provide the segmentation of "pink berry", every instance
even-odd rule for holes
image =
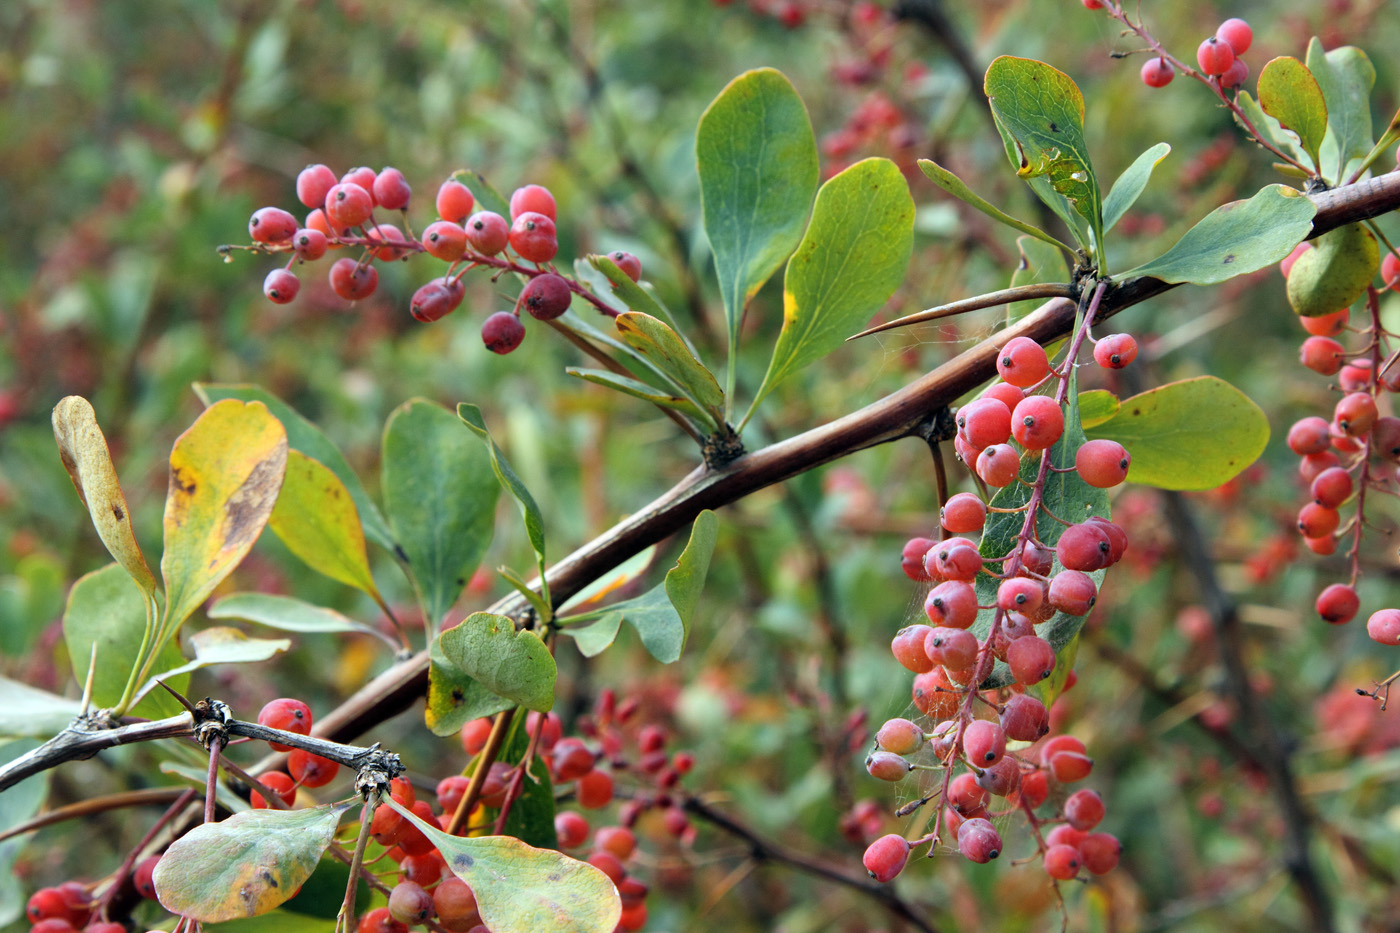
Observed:
[[[538,263],[548,262],[556,255],[558,248],[557,236],[554,221],[546,215],[533,211],[527,211],[516,216],[510,230],[509,237],[510,246],[526,261]]]
[[[990,767],[1000,760],[1005,753],[1006,737],[1000,725],[986,720],[974,720],[965,727],[963,735],[963,753],[968,762],[978,767]]]
[[[1061,565],[1068,569],[1086,572],[1090,572],[1107,567],[1111,551],[1111,543],[1102,529],[1093,524],[1084,522],[1065,529],[1056,545],[1056,552]]]
[[[611,253],[608,256],[628,278],[635,282],[639,281],[642,270],[641,261],[634,255],[625,251],[618,250]]]
[[[924,557],[936,542],[929,538],[916,537],[907,541],[902,550],[901,565],[905,573],[909,578],[918,582],[927,582],[931,579],[924,565]]]
[[[1238,18],[1230,18],[1223,22],[1217,30],[1216,36],[1229,44],[1235,56],[1240,56],[1246,53],[1252,45],[1252,29],[1245,20]]]
[[[299,201],[308,208],[320,208],[324,205],[327,193],[338,182],[331,168],[322,164],[312,164],[303,169],[299,174],[296,181],[296,192]]]
[[[1040,382],[1049,373],[1049,362],[1044,349],[1029,337],[1016,337],[1007,342],[998,353],[996,365],[999,373],[1004,381],[1019,388],[1028,388]]]
[[[1144,84],[1152,88],[1162,88],[1169,84],[1174,78],[1175,72],[1172,66],[1162,56],[1150,59],[1143,64],[1140,71],[1140,77]]]
[[[1136,359],[1138,352],[1137,342],[1130,334],[1118,333],[1103,337],[1095,344],[1093,355],[1097,364],[1106,369],[1121,369],[1129,365]]]
[[[343,175],[340,180],[340,184],[351,184],[356,185],[364,190],[373,197],[373,183],[377,174],[368,166],[361,166],[352,169]],[[377,201],[373,204],[377,206]]]
[[[1008,700],[1001,714],[1000,721],[1007,738],[1011,740],[1033,742],[1044,736],[1048,730],[1048,711],[1041,701],[1027,694],[1014,694]]]
[[[1308,416],[1295,423],[1288,432],[1287,441],[1289,448],[1296,454],[1302,456],[1321,453],[1327,450],[1330,444],[1330,434],[1327,422],[1319,416]]]
[[[987,512],[985,503],[975,493],[957,493],[948,499],[940,511],[942,527],[956,534],[961,534],[979,531],[984,527]]]
[[[1010,438],[1012,413],[1002,401],[992,398],[981,398],[971,402],[958,411],[955,420],[959,430],[973,449],[980,451],[993,445],[1006,443]]]
[[[423,232],[422,239],[425,250],[434,257],[449,263],[459,261],[465,253],[467,245],[467,231],[457,223],[443,220],[429,225]]]
[[[1044,587],[1040,582],[1027,577],[1015,577],[1004,581],[998,586],[997,597],[998,607],[1009,612],[1018,612],[1032,615],[1039,609],[1044,599]]]
[[[410,302],[410,311],[413,317],[420,322],[429,323],[439,320],[456,309],[462,301],[465,289],[460,281],[434,280],[416,290]]]
[[[925,650],[925,640],[932,627],[921,624],[915,624],[904,628],[897,632],[891,643],[891,651],[897,661],[909,671],[920,674],[932,671],[935,665],[928,657]]]
[[[1247,63],[1237,56],[1230,66],[1220,77],[1221,88],[1230,89],[1242,87],[1248,78],[1249,70]]]
[[[989,485],[999,488],[1004,487],[1015,481],[1020,469],[1020,459],[1014,448],[1007,444],[996,444],[985,449],[977,456],[975,470],[978,476]]]
[[[501,215],[491,211],[480,211],[470,216],[465,223],[466,237],[472,248],[483,255],[492,256],[502,251],[507,246],[510,230],[509,225]]]
[[[1365,392],[1353,392],[1341,398],[1334,410],[1335,421],[1347,435],[1354,437],[1362,437],[1370,432],[1379,415],[1374,397]]]
[[[1051,674],[1055,666],[1055,653],[1050,643],[1035,635],[1028,635],[1013,640],[1007,650],[1007,663],[1017,682],[1029,686],[1039,682]]]
[[[467,220],[474,207],[475,199],[469,188],[458,180],[450,178],[440,186],[435,198],[435,207],[439,216],[444,220],[460,224]]]
[[[535,212],[545,215],[551,220],[557,219],[555,198],[548,189],[540,185],[530,184],[515,190],[510,199],[509,208],[512,219],[517,219],[526,212]]]
[[[1330,337],[1336,337],[1345,331],[1349,321],[1350,309],[1346,308],[1329,314],[1311,316],[1300,316],[1299,321],[1304,330],[1312,335]]]
[[[1117,866],[1122,848],[1121,844],[1115,836],[1107,833],[1089,833],[1079,842],[1077,847],[1083,866],[1093,874],[1100,875],[1107,873]]]
[[[356,228],[370,219],[374,205],[371,196],[365,188],[355,184],[340,183],[331,188],[326,197],[325,210],[327,218],[335,228]]]
[[[974,862],[984,864],[998,858],[1003,847],[1001,838],[991,823],[982,817],[965,820],[958,828],[957,834],[959,850],[965,857]]]
[[[1086,573],[1074,570],[1064,570],[1052,577],[1047,593],[1048,602],[1055,608],[1070,615],[1079,616],[1087,614],[1094,605],[1097,595],[1097,588],[1092,578]]]
[[[915,723],[907,719],[895,718],[885,722],[876,734],[876,741],[882,749],[901,756],[913,754],[921,748],[925,741],[922,729]]]
[[[1235,53],[1230,44],[1216,37],[1212,36],[1202,42],[1197,51],[1197,57],[1198,63],[1203,73],[1210,76],[1218,76],[1223,74],[1228,70],[1235,60]]]
[[[1370,638],[1381,644],[1391,646],[1400,646],[1400,610],[1394,609],[1382,609],[1372,614],[1367,623],[1367,632]]]
[[[931,576],[935,575],[944,580],[971,582],[982,569],[983,561],[975,546],[965,538],[951,538],[937,543],[928,553],[924,560],[927,568],[932,560]]]
[[[301,261],[314,261],[324,256],[329,247],[326,235],[319,230],[306,228],[296,230],[291,240],[295,254]]]
[[[1381,260],[1380,273],[1384,286],[1392,290],[1400,291],[1400,256],[1388,251]]]
[[[976,636],[966,629],[945,627],[932,628],[925,639],[925,652],[933,663],[941,665],[949,671],[958,672],[970,670],[977,660],[980,645]]]
[[[870,876],[879,883],[886,883],[894,879],[906,864],[910,848],[909,844],[903,837],[896,834],[889,834],[878,839],[868,847],[863,857],[863,864]]]
[[[407,208],[411,194],[411,189],[400,170],[392,167],[385,167],[375,176],[371,189],[371,193],[378,204],[388,210],[401,210]]]
[[[271,301],[278,304],[287,304],[294,300],[299,290],[300,284],[298,277],[288,269],[274,269],[266,276],[263,287],[264,294]]]
[[[1064,429],[1064,415],[1058,403],[1048,396],[1034,395],[1024,399],[1012,413],[1012,433],[1018,443],[1027,450],[1044,450],[1054,445],[1062,436]]]
[[[1072,794],[1066,799],[1063,809],[1066,819],[1070,825],[1079,830],[1087,832],[1099,824],[1107,811],[1099,793],[1090,789],[1082,789]]]
[[[888,751],[878,750],[871,753],[866,760],[866,769],[869,774],[877,779],[892,782],[898,782],[908,775],[913,768],[905,758]]]
[[[1110,488],[1125,482],[1131,462],[1130,453],[1119,443],[1109,439],[1093,439],[1083,444],[1076,453],[1075,464],[1078,474],[1088,485],[1098,488]]]
[[[1310,488],[1314,501],[1318,506],[1334,510],[1350,497],[1354,488],[1354,483],[1349,471],[1340,467],[1332,467],[1321,472],[1313,481]]]
[[[1309,336],[1301,345],[1299,353],[1300,362],[1305,367],[1322,375],[1334,375],[1340,372],[1345,361],[1345,347],[1337,341],[1329,337],[1317,336]]]
[[[256,242],[267,244],[280,243],[290,240],[300,226],[295,217],[287,211],[274,207],[264,207],[254,212],[249,222],[249,235]]]
[[[929,620],[935,625],[951,628],[968,629],[975,623],[978,612],[977,598],[975,589],[968,581],[948,580],[934,587],[926,597],[924,608]]]
[[[584,844],[588,836],[589,826],[585,817],[575,811],[567,810],[559,813],[555,819],[555,826],[561,848],[576,848]]]

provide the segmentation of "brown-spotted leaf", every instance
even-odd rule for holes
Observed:
[[[162,633],[172,633],[212,592],[252,548],[274,508],[286,468],[288,445],[284,428],[262,403],[228,399],[208,407],[188,430],[176,440],[170,459],[170,475],[164,521],[165,548],[161,565],[168,599]]]
[[[339,821],[351,804],[337,804],[299,810],[255,809],[233,815],[221,822],[201,824],[171,844],[155,869],[153,881],[159,903],[167,910],[207,924],[257,916],[269,912],[291,898],[312,873],[333,838]]]
[[[79,396],[67,396],[56,405],[52,414],[52,424],[61,459],[90,515],[99,536],[111,554],[150,599],[155,593],[156,583],[132,529],[130,511],[116,473],[104,435],[98,424],[91,403]]]

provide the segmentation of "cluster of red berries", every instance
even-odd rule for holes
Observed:
[[[1351,581],[1329,585],[1319,595],[1314,606],[1321,617],[1331,624],[1346,624],[1359,613],[1360,601],[1355,585],[1360,573],[1359,560],[1367,493],[1395,493],[1391,476],[1384,475],[1377,463],[1400,464],[1400,418],[1382,413],[1391,394],[1400,392],[1400,367],[1385,355],[1388,334],[1381,326],[1372,300],[1371,322],[1357,328],[1350,327],[1350,309],[1298,319],[1309,334],[1300,347],[1300,363],[1316,373],[1337,378],[1335,387],[1340,395],[1329,418],[1314,415],[1302,418],[1291,426],[1286,439],[1291,451],[1300,456],[1299,475],[1308,488],[1309,501],[1299,510],[1296,526],[1308,549],[1322,556],[1335,553],[1340,538],[1351,536]],[[1368,634],[1383,645],[1400,645],[1400,609],[1382,609],[1369,616]],[[1388,253],[1380,269],[1386,287],[1400,288],[1400,259]],[[1298,258],[1313,247],[1304,242],[1279,266],[1286,279]],[[1353,329],[1363,337],[1361,346],[1350,350],[1338,338]],[[1354,513],[1343,522],[1342,508]]]
[[[812,0],[748,0],[747,6],[750,11],[758,15],[775,19],[786,28],[797,29],[806,24],[809,13],[818,5]],[[724,7],[732,4],[734,0],[714,0],[715,6]]]
[[[25,917],[32,924],[31,933],[74,933],[80,929],[84,933],[126,933],[125,927],[119,923],[102,920],[97,914],[98,905],[87,885],[77,881],[67,881],[55,887],[40,888],[27,901]]]
[[[1197,62],[1204,79],[1221,91],[1242,87],[1250,72],[1242,57],[1252,45],[1252,29],[1244,19],[1230,18],[1222,23],[1214,34],[1203,41],[1197,49]],[[1141,79],[1148,87],[1163,88],[1173,80],[1178,68],[1190,72],[1187,67],[1164,53],[1153,57],[1143,64],[1140,73]],[[1118,0],[1081,0],[1084,7],[1091,10],[1107,9],[1116,18],[1126,21],[1124,12]]]
[[[377,173],[366,167],[355,168],[338,179],[329,167],[317,163],[302,170],[296,181],[297,198],[310,210],[301,224],[293,214],[276,207],[261,207],[249,220],[249,234],[260,251],[290,254],[286,266],[271,271],[264,281],[264,295],[277,304],[293,302],[301,286],[292,266],[322,258],[329,251],[358,246],[359,258],[343,257],[333,263],[328,276],[332,291],[349,302],[369,298],[378,288],[378,272],[373,262],[390,262],[423,252],[450,264],[446,274],[421,286],[411,298],[410,313],[421,322],[437,321],[458,308],[465,294],[464,275],[478,266],[515,273],[528,279],[513,310],[493,313],[484,322],[481,333],[486,347],[496,353],[509,353],[521,344],[525,331],[520,316],[521,307],[540,320],[554,319],[568,310],[574,293],[589,295],[582,286],[558,274],[550,264],[558,250],[555,197],[544,187],[532,184],[516,189],[509,201],[510,220],[491,210],[478,210],[473,192],[455,176],[440,185],[434,203],[437,218],[416,239],[407,223],[411,189],[400,170],[389,166]],[[634,281],[641,276],[640,261],[620,250],[609,257]],[[400,212],[405,228],[377,221],[375,209]]]

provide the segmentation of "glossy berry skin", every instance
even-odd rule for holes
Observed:
[[[926,598],[924,606],[925,612],[931,623],[937,626],[959,629],[968,629],[975,623],[978,611],[976,590],[969,582],[953,580],[944,582],[933,588]]]
[[[526,211],[516,217],[510,229],[509,242],[512,249],[526,261],[537,263],[545,263],[553,259],[559,249],[554,221],[540,212]]]
[[[156,855],[151,855],[138,862],[134,868],[132,878],[133,887],[140,896],[146,899],[155,900],[156,894],[153,883],[153,873],[162,856]]]
[[[1380,273],[1384,286],[1392,290],[1400,290],[1400,257],[1391,252],[1386,252],[1381,261]]]
[[[1400,646],[1400,610],[1394,609],[1382,609],[1372,614],[1367,621],[1367,633],[1370,638],[1380,644],[1391,646]]]
[[[1345,433],[1353,437],[1362,437],[1369,433],[1378,418],[1378,412],[1374,397],[1365,392],[1353,392],[1341,398],[1334,410],[1334,419]]]
[[[1360,609],[1359,598],[1354,588],[1344,584],[1332,584],[1324,589],[1318,597],[1315,604],[1316,611],[1329,624],[1344,624],[1352,620]]]
[[[435,280],[425,284],[415,291],[410,303],[410,312],[416,320],[427,323],[439,320],[457,308],[461,303],[465,289],[460,282],[451,282],[440,280]]]
[[[960,432],[971,447],[979,451],[993,445],[1006,443],[1011,435],[1011,410],[1000,400],[993,398],[982,398],[973,401],[959,410],[955,420]]]
[[[1033,742],[1043,737],[1048,732],[1048,711],[1041,701],[1027,694],[1016,694],[1009,698],[1000,716],[1000,722],[1008,740]]]
[[[48,919],[59,919],[68,922],[70,915],[67,903],[61,891],[57,887],[40,888],[29,899],[26,906],[25,916],[32,925]]]
[[[319,230],[307,228],[301,228],[296,231],[291,240],[294,252],[299,260],[306,261],[314,261],[324,256],[329,247],[328,240],[325,234]]]
[[[958,828],[957,833],[959,851],[963,856],[976,863],[984,864],[997,858],[1001,853],[1003,846],[1001,838],[991,823],[982,817],[965,820]]]
[[[378,280],[378,273],[374,266],[367,264],[362,265],[347,256],[336,261],[331,267],[328,278],[333,291],[342,298],[348,301],[357,301],[371,296],[377,288]]]
[[[264,207],[254,212],[249,222],[249,235],[255,242],[267,244],[281,243],[290,240],[300,226],[295,217],[287,211],[274,207]]]
[[[1001,760],[1005,753],[1006,737],[1000,725],[986,720],[974,720],[965,727],[962,740],[964,756],[970,764],[980,768],[991,767]]]
[[[904,628],[897,632],[891,643],[892,654],[901,665],[912,672],[919,674],[926,673],[933,670],[935,665],[927,656],[925,648],[926,638],[932,627],[921,624],[916,624]]]
[[[608,254],[608,258],[612,260],[625,275],[634,282],[639,281],[642,270],[640,259],[629,252],[618,250]]]
[[[391,890],[388,901],[388,908],[391,916],[397,921],[410,925],[420,924],[432,917],[434,912],[433,899],[419,884],[411,881],[402,881]]]
[[[1330,433],[1327,421],[1317,416],[1309,416],[1298,421],[1290,429],[1287,436],[1287,442],[1290,449],[1300,456],[1321,453],[1329,449],[1330,443]]]
[[[1070,615],[1079,616],[1087,614],[1094,605],[1097,595],[1097,586],[1087,573],[1066,569],[1052,577],[1047,592],[1047,600],[1055,608]]]
[[[285,805],[290,806],[294,801],[296,794],[296,783],[290,775],[279,770],[258,775],[259,782],[275,794]],[[254,809],[271,808],[263,793],[255,789],[250,796],[250,804]]]
[[[510,198],[509,207],[511,218],[519,218],[523,213],[532,212],[543,214],[551,220],[557,220],[556,202],[551,192],[545,187],[535,184],[530,184],[515,190]]]
[[[328,192],[324,208],[327,219],[336,228],[353,228],[361,225],[370,219],[374,204],[371,196],[367,190],[359,185],[342,183],[336,185]]]
[[[567,280],[556,274],[549,273],[532,278],[522,291],[518,302],[535,318],[541,320],[551,320],[560,316],[568,310],[573,296]]]
[[[1223,75],[1234,62],[1236,55],[1230,44],[1212,35],[1198,46],[1197,55],[1198,65],[1203,73],[1210,76],[1216,76]]]
[[[593,769],[596,758],[580,738],[568,737],[561,740],[556,744],[553,755],[554,776],[557,781],[565,782],[577,779]]]
[[[1035,635],[1029,635],[1014,639],[1007,650],[1007,663],[1017,682],[1028,686],[1039,682],[1052,673],[1055,666],[1055,653],[1049,642]]]
[[[1094,439],[1086,442],[1075,453],[1075,469],[1086,484],[1098,488],[1113,488],[1126,480],[1132,457],[1121,444],[1110,439]]]
[[[1070,880],[1078,875],[1081,865],[1079,852],[1077,848],[1066,844],[1058,844],[1049,847],[1044,856],[1043,862],[1046,873],[1058,880]]]
[[[959,672],[970,670],[977,660],[979,648],[978,638],[966,629],[943,627],[936,627],[931,630],[925,641],[925,652],[933,663],[943,665],[948,671]]]
[[[304,703],[293,698],[279,698],[267,703],[259,713],[257,721],[260,725],[295,733],[299,735],[309,735],[313,720],[309,707]],[[276,751],[291,751],[291,746],[270,742],[269,747]]]
[[[464,225],[468,242],[475,251],[484,255],[491,256],[501,252],[509,243],[510,226],[503,216],[491,211],[480,211],[468,217]]]
[[[1009,444],[996,444],[985,449],[977,456],[975,470],[978,476],[988,485],[998,488],[1004,487],[1015,481],[1020,469],[1020,456]]]
[[[1136,341],[1130,334],[1118,333],[1103,337],[1095,344],[1093,354],[1096,363],[1103,368],[1115,370],[1125,368],[1137,358],[1138,346]]]
[[[1318,336],[1311,336],[1302,343],[1299,354],[1302,365],[1309,369],[1322,375],[1334,375],[1340,371],[1345,361],[1345,347],[1333,338]]]
[[[1084,522],[1065,529],[1056,545],[1056,552],[1061,565],[1070,570],[1090,572],[1107,567],[1111,548],[1108,538],[1101,529],[1092,524]]]
[[[1044,599],[1044,592],[1041,582],[1025,577],[1016,577],[1004,581],[998,586],[997,599],[998,607],[1009,612],[1019,612],[1032,615],[1039,609]]]
[[[565,811],[559,813],[555,819],[555,826],[561,848],[576,848],[582,845],[587,841],[589,826],[585,817],[574,811]]]
[[[1332,534],[1340,526],[1340,514],[1336,509],[1323,506],[1316,502],[1305,503],[1299,511],[1297,526],[1303,536],[1309,538],[1320,538]]]
[[[407,933],[408,926],[392,916],[388,907],[380,907],[368,911],[361,919],[357,927],[357,933]]]
[[[1230,45],[1235,56],[1244,55],[1252,45],[1252,29],[1245,20],[1238,18],[1231,18],[1224,21],[1217,29],[1216,37],[1226,42]]]
[[[910,848],[909,844],[903,837],[896,834],[889,834],[879,838],[868,847],[862,859],[863,864],[871,878],[881,883],[887,883],[895,878],[906,864]]]
[[[371,188],[371,194],[378,205],[390,210],[403,210],[407,208],[411,197],[411,188],[399,169],[385,166],[374,178]]]
[[[334,779],[339,769],[339,763],[311,753],[303,749],[294,749],[289,755],[287,762],[288,773],[301,785],[314,788],[326,785]]]
[[[915,723],[907,719],[895,718],[885,722],[876,734],[876,741],[882,749],[901,756],[913,754],[921,748],[925,741],[922,729]]]
[[[996,364],[999,373],[1004,381],[1014,386],[1024,389],[1036,385],[1049,373],[1049,363],[1044,349],[1029,337],[1016,337],[1006,343],[999,351]]]
[[[936,543],[933,539],[917,537],[907,541],[902,550],[901,561],[901,566],[906,575],[912,580],[919,582],[929,582],[931,578],[924,566],[924,557]]]
[[[1106,810],[1100,795],[1092,789],[1084,789],[1075,792],[1066,799],[1063,809],[1068,824],[1076,829],[1087,832],[1097,826],[1104,817]]]
[[[1064,415],[1058,403],[1048,396],[1034,395],[1024,399],[1012,413],[1011,425],[1014,438],[1026,450],[1044,450],[1054,445],[1064,433]]]
[[[952,495],[940,510],[941,525],[955,534],[962,534],[980,531],[984,525],[987,512],[985,503],[976,494],[963,492]]]
[[[298,200],[307,208],[323,208],[328,192],[338,182],[335,174],[329,167],[322,164],[310,164],[300,172],[296,181],[296,192]]]
[[[472,214],[475,203],[474,195],[466,185],[455,179],[447,179],[439,188],[435,198],[435,209],[441,219],[462,225]]]
[[[1147,60],[1142,66],[1140,72],[1140,77],[1144,84],[1152,88],[1161,88],[1171,83],[1175,76],[1174,68],[1163,58],[1155,57]]]
[[[966,539],[954,537],[937,543],[925,556],[925,564],[931,575],[943,580],[971,582],[982,569],[983,559],[973,544]]]
[[[449,221],[438,221],[428,226],[423,232],[422,239],[425,250],[431,255],[446,262],[455,262],[464,256],[467,246],[467,231],[459,224]]]
[[[275,269],[270,271],[264,281],[263,288],[264,295],[270,301],[277,304],[287,304],[294,300],[299,291],[300,282],[297,276],[288,269]]]

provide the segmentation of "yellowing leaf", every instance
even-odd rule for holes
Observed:
[[[345,485],[331,469],[300,451],[289,450],[287,460],[286,473],[276,505],[268,521],[269,526],[294,554],[314,570],[366,593],[380,601],[369,566],[364,535],[356,506]]]

